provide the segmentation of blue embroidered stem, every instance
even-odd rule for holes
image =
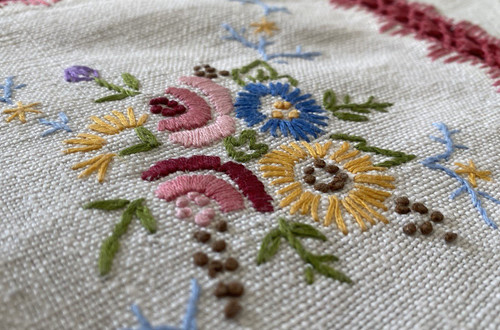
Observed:
[[[140,326],[137,330],[196,330],[197,328],[196,322],[197,304],[200,294],[200,288],[196,280],[197,279],[191,279],[191,295],[189,299],[187,307],[185,316],[183,320],[182,327],[180,328],[172,326],[158,326],[154,327],[151,324],[143,314],[138,306],[134,304],[130,307],[134,315],[135,315]]]
[[[285,7],[270,6],[263,2],[259,0],[228,0],[233,2],[235,1],[244,4],[252,4],[260,6],[264,11],[264,15],[267,16],[273,12],[278,12],[280,11],[289,14],[291,14],[289,10]]]
[[[276,53],[268,54],[266,48],[268,46],[274,44],[274,42],[268,41],[265,37],[261,36],[258,43],[254,43],[245,38],[244,35],[247,29],[243,28],[238,32],[232,27],[228,23],[223,23],[221,26],[231,34],[221,37],[225,40],[232,40],[240,42],[244,46],[258,51],[263,59],[267,61],[270,60],[280,58],[301,58],[307,60],[313,60],[315,56],[319,56],[322,54],[319,52],[302,52],[301,46],[297,46],[295,53]]]
[[[463,192],[467,192],[471,199],[472,204],[478,211],[486,223],[492,228],[497,229],[497,225],[489,218],[485,210],[482,206],[479,197],[480,195],[500,205],[500,201],[497,200],[482,192],[476,191],[467,181],[452,170],[438,163],[442,160],[448,160],[452,154],[456,149],[467,149],[466,146],[454,144],[451,136],[459,132],[459,130],[449,130],[444,123],[435,123],[434,126],[443,134],[443,138],[441,138],[430,136],[431,139],[437,142],[442,143],[446,146],[446,151],[442,154],[426,158],[422,163],[425,166],[434,170],[440,170],[444,172],[450,177],[455,179],[460,183],[461,187],[450,195],[450,199],[453,199]]]
[[[20,84],[16,86],[13,85],[13,80],[14,76],[10,76],[5,79],[5,85],[0,85],[0,89],[3,89],[3,95],[4,96],[0,97],[0,102],[3,102],[9,104],[13,104],[13,102],[11,98],[12,96],[12,89],[18,89],[22,88],[26,86],[26,84]]]
[[[66,116],[64,112],[60,112],[59,115],[60,120],[59,122],[53,121],[48,121],[45,119],[39,119],[39,122],[44,125],[51,126],[53,127],[45,132],[40,136],[44,137],[53,133],[59,130],[64,130],[67,132],[73,132],[67,124],[69,121],[68,117]]]

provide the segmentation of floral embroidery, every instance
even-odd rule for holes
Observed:
[[[247,79],[254,83],[258,81],[263,82],[271,80],[272,81],[278,80],[283,78],[287,80],[290,85],[294,86],[298,86],[298,81],[289,75],[278,75],[278,72],[266,62],[261,60],[256,60],[251,63],[241,68],[237,68],[232,70],[231,75],[233,80],[241,86],[245,86],[246,82],[242,79]],[[248,73],[255,69],[257,72],[254,77]]]
[[[236,31],[232,26],[224,22],[222,26],[229,34],[222,37],[225,40],[237,41],[245,47],[253,49],[259,52],[263,60],[269,61],[270,60],[282,58],[300,58],[308,60],[311,60],[322,54],[318,52],[303,52],[301,46],[297,46],[295,53],[268,53],[267,47],[275,43],[267,40],[265,36],[260,36],[258,41],[253,42],[246,38],[246,29],[242,27],[240,31]],[[260,23],[252,23],[251,26],[256,28],[255,33],[265,32],[270,37],[273,31],[278,30],[273,22],[269,22],[266,18],[263,18]],[[281,11],[290,14],[285,7],[271,7],[259,0],[237,0],[243,3],[251,3],[259,5],[263,8],[266,16],[273,12]],[[278,60],[282,62],[284,60]]]
[[[135,128],[136,133],[138,137],[142,142],[138,144],[134,145],[123,150],[118,154],[121,156],[123,156],[151,150],[160,146],[162,144],[157,141],[155,136],[147,129],[141,126]]]
[[[60,130],[64,130],[67,132],[72,132],[72,131],[68,125],[69,120],[65,113],[60,111],[59,115],[60,121],[48,121],[45,119],[39,119],[39,122],[44,125],[51,126],[53,127],[51,128],[43,133],[42,132],[42,137],[52,134],[57,131]]]
[[[171,95],[178,100],[177,103],[182,103],[186,110],[179,116],[161,120],[158,125],[158,130],[161,131],[167,130],[172,132],[169,136],[170,142],[181,144],[186,147],[200,147],[205,146],[229,136],[235,132],[235,124],[233,118],[229,116],[233,109],[232,99],[229,90],[217,84],[209,79],[201,77],[180,77],[179,81],[191,87],[199,89],[203,94],[207,96],[214,107],[216,117],[212,123],[208,123],[212,118],[211,108],[205,100],[196,93],[184,88],[169,87],[166,91],[166,95]]]
[[[359,103],[352,103],[349,95],[346,95],[343,100],[344,104],[337,104],[337,98],[335,93],[331,90],[327,90],[324,94],[323,101],[323,105],[327,110],[331,111],[334,116],[342,120],[359,122],[364,121],[368,121],[369,119],[367,116],[345,112],[337,112],[342,109],[357,113],[362,113],[366,114],[370,113],[370,109],[380,112],[387,112],[386,108],[392,106],[392,103],[381,103],[373,102],[374,97],[370,96],[367,102],[358,104]]]
[[[158,162],[148,170],[142,173],[142,179],[150,181],[156,180],[179,171],[190,172],[204,170],[214,170],[214,171],[227,174],[237,185],[242,192],[252,203],[255,209],[259,212],[273,212],[272,199],[266,192],[263,184],[251,171],[247,169],[241,164],[235,163],[230,161],[222,164],[220,158],[216,156],[195,155],[188,158],[183,158],[169,159]],[[235,204],[238,206],[227,205],[228,209],[234,207],[238,208],[240,204]],[[189,183],[186,177],[181,181]],[[183,186],[183,191],[188,192]],[[193,179],[196,181],[203,178]],[[194,191],[199,188],[193,187]],[[205,180],[213,180],[212,178]]]
[[[99,75],[98,71],[89,67],[85,66],[71,66],[73,67],[69,67],[64,70],[64,77],[67,82],[72,82],[91,81],[99,77]]]
[[[459,130],[449,130],[447,126],[443,123],[437,123],[433,125],[442,133],[443,138],[441,138],[430,136],[431,139],[445,145],[446,149],[444,153],[429,157],[422,161],[423,165],[433,170],[439,170],[445,172],[449,177],[456,179],[461,186],[451,194],[450,199],[453,199],[465,192],[469,194],[472,204],[478,211],[486,224],[495,229],[499,227],[489,218],[481,203],[480,197],[483,197],[496,204],[500,205],[500,201],[492,197],[485,192],[474,190],[472,181],[470,184],[458,174],[466,173],[473,174],[469,171],[474,168],[472,162],[470,167],[465,170],[470,172],[459,171],[463,173],[456,172],[445,166],[440,162],[449,160],[453,153],[457,149],[469,149],[465,146],[455,144],[452,138],[452,135],[459,133]],[[488,178],[488,174],[485,170],[480,176]]]
[[[228,154],[230,157],[240,162],[246,162],[252,159],[255,159],[260,157],[268,151],[268,144],[256,144],[256,132],[252,130],[245,130],[241,132],[239,139],[232,137],[228,137],[224,139],[224,144]],[[251,150],[255,152],[251,153],[246,153],[243,151],[237,151],[235,147],[239,147],[243,145],[248,142],[250,151]]]
[[[16,102],[16,106],[17,107],[4,110],[3,113],[9,114],[13,114],[7,118],[6,121],[9,122],[16,118],[17,117],[23,124],[26,123],[26,113],[34,113],[38,114],[42,113],[42,112],[33,108],[33,107],[38,105],[41,103],[39,102],[32,103],[25,105],[21,102],[20,101]]]
[[[239,92],[235,105],[237,118],[243,118],[249,127],[260,123],[266,121],[264,125],[259,129],[263,132],[270,131],[272,136],[278,137],[278,129],[283,136],[287,137],[290,133],[296,140],[302,140],[309,141],[309,135],[315,138],[324,132],[316,125],[326,126],[328,117],[317,115],[324,111],[309,94],[305,94],[301,95],[300,89],[295,88],[289,92],[290,85],[277,82],[266,85],[259,83],[251,83],[245,86],[244,91]],[[262,100],[267,97],[276,101],[271,104],[269,100],[262,105]],[[276,109],[268,110],[272,105]],[[263,113],[263,108],[267,110],[267,114]]]
[[[105,115],[102,119],[95,116],[90,116],[93,123],[88,128],[95,132],[110,135],[117,134],[126,129],[142,126],[149,116],[144,113],[137,121],[131,106],[127,110],[127,117],[119,111],[113,110],[111,115]],[[75,170],[87,167],[87,169],[80,173],[78,178],[86,177],[97,171],[98,181],[102,183],[104,179],[108,167],[113,158],[117,155],[111,152],[106,154],[102,154],[88,160],[76,164],[71,168]],[[63,141],[63,143],[82,146],[69,148],[63,151],[65,153],[88,152],[101,149],[107,142],[107,140],[95,134],[79,133],[76,139],[71,139]]]
[[[256,34],[264,32],[266,35],[270,37],[274,32],[275,31],[280,30],[276,27],[276,23],[267,21],[266,17],[262,18],[260,22],[255,22],[250,24],[250,26],[255,28],[254,33]]]
[[[4,85],[0,85],[0,89],[3,89],[3,96],[0,97],[0,102],[3,102],[9,104],[13,104],[12,97],[13,88],[14,89],[20,89],[26,86],[26,84],[22,84],[16,85],[14,86],[13,80],[15,76],[10,76],[5,79],[5,81]]]
[[[392,189],[396,188],[392,183],[395,179],[391,176],[384,175],[366,174],[373,171],[378,172],[386,170],[386,167],[374,167],[368,155],[359,157],[360,150],[350,151],[349,142],[345,142],[327,159],[335,162],[328,165],[324,160],[332,143],[328,141],[322,145],[318,142],[313,145],[306,142],[302,142],[303,149],[296,142],[280,146],[281,150],[273,150],[258,161],[264,165],[260,168],[266,178],[276,177],[270,184],[275,185],[288,184],[276,193],[284,196],[280,203],[280,207],[285,207],[291,205],[290,214],[294,214],[299,211],[303,214],[310,214],[314,221],[320,221],[320,214],[322,207],[326,208],[323,223],[327,227],[334,219],[337,224],[338,229],[347,235],[348,231],[342,216],[343,207],[354,219],[362,230],[368,230],[364,220],[375,226],[375,219],[388,224],[387,219],[373,208],[374,207],[387,211],[388,209],[384,202],[392,193],[368,186],[375,185],[384,188]],[[306,175],[303,179],[307,184],[314,185],[314,189],[324,193],[322,194],[315,193],[304,187],[300,179],[295,176],[297,164],[311,161],[318,170],[322,168],[328,173],[336,174],[330,183],[315,183],[316,178],[311,176],[315,169],[309,166],[303,170]],[[328,206],[322,204],[323,195],[328,193]]]
[[[185,316],[184,317],[181,328],[177,328],[172,326],[159,326],[153,327],[147,319],[143,315],[141,311],[138,306],[134,304],[131,308],[139,323],[141,327],[137,330],[158,330],[162,329],[165,330],[169,329],[173,330],[177,329],[188,330],[197,330],[196,318],[197,310],[197,305],[201,291],[196,279],[191,279],[191,295],[188,302]]]
[[[468,174],[468,180],[472,187],[476,188],[477,184],[476,179],[482,179],[487,181],[491,181],[491,171],[481,171],[477,170],[475,165],[473,161],[469,159],[469,164],[467,165],[460,163],[456,163],[454,164],[460,168],[454,171],[458,174]]]
[[[341,133],[331,134],[330,138],[337,140],[342,140],[352,142],[357,142],[359,143],[353,147],[361,151],[374,153],[378,155],[382,155],[392,157],[391,159],[374,165],[376,166],[385,167],[390,167],[397,166],[410,161],[416,158],[416,156],[399,151],[395,151],[387,149],[384,149],[367,145],[367,141],[363,138],[359,136],[349,135]]]
[[[285,239],[291,247],[295,249],[303,261],[311,265],[305,269],[306,282],[311,285],[314,281],[314,274],[313,270],[327,277],[337,280],[341,282],[352,283],[351,279],[344,274],[326,265],[327,262],[339,261],[337,257],[333,255],[314,255],[305,249],[299,239],[299,237],[307,237],[323,241],[327,240],[325,236],[313,227],[308,225],[295,222],[288,222],[283,219],[279,219],[279,228],[272,229],[265,237],[262,242],[257,259],[257,264],[259,265],[268,261],[278,252],[280,245],[281,238]]]
[[[114,228],[112,235],[106,239],[102,243],[98,262],[100,274],[105,275],[110,272],[113,260],[118,250],[120,245],[119,241],[120,237],[126,233],[134,215],[139,219],[142,226],[151,234],[156,232],[156,221],[147,207],[148,206],[143,205],[144,199],[142,198],[131,202],[123,199],[98,201],[88,203],[83,206],[84,209],[117,210],[126,207],[125,211],[123,212],[121,220]]]

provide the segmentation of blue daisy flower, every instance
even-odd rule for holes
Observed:
[[[236,116],[245,120],[248,126],[250,127],[265,121],[260,130],[264,132],[270,131],[272,136],[278,137],[278,129],[284,137],[291,135],[297,140],[302,140],[309,141],[309,136],[316,138],[324,132],[317,126],[327,126],[326,121],[329,117],[318,115],[324,111],[309,94],[305,94],[301,95],[300,89],[294,87],[290,92],[290,84],[277,82],[266,85],[259,83],[250,83],[246,85],[243,91],[239,92],[236,100],[235,107]],[[263,113],[262,109],[261,98],[270,95],[281,99],[268,107],[273,109],[269,110],[270,114]]]

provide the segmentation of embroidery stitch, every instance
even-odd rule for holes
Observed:
[[[177,328],[173,326],[159,326],[153,327],[147,319],[143,315],[141,311],[137,305],[133,304],[131,308],[132,311],[136,317],[140,327],[136,330],[196,330],[197,326],[196,322],[197,306],[201,290],[199,285],[196,279],[191,279],[191,294],[188,303],[186,311],[182,324],[182,328]]]
[[[356,114],[344,112],[338,112],[338,110],[344,109],[352,112],[361,113],[370,113],[370,109],[380,112],[387,112],[386,108],[392,106],[392,103],[381,103],[373,102],[374,97],[370,96],[367,102],[358,104],[359,103],[351,103],[351,99],[349,95],[345,95],[344,100],[343,99],[344,104],[337,104],[337,98],[335,92],[330,89],[325,92],[323,98],[323,105],[327,110],[331,111],[334,116],[342,120],[359,122],[364,121],[368,121],[369,119],[367,116]]]
[[[183,103],[187,109],[185,113],[177,117],[161,120],[158,125],[158,131],[168,130],[172,132],[169,136],[169,141],[188,147],[202,147],[229,136],[235,132],[235,121],[228,115],[233,109],[232,99],[229,90],[217,84],[209,79],[200,77],[180,77],[179,82],[199,89],[202,93],[208,97],[210,101],[214,106],[216,117],[214,122],[210,124],[207,123],[212,117],[210,107],[204,99],[188,89],[182,88],[171,87],[166,90],[166,94],[173,95]]]
[[[34,113],[38,114],[42,113],[42,112],[33,108],[33,107],[38,105],[41,103],[39,102],[32,103],[25,105],[20,101],[16,102],[16,106],[17,107],[4,110],[3,113],[9,114],[13,114],[7,118],[6,121],[9,122],[18,117],[22,124],[26,123],[26,113]]]
[[[224,140],[224,144],[226,149],[229,156],[237,161],[242,162],[246,162],[252,159],[256,159],[260,157],[268,151],[268,145],[263,143],[259,144],[256,143],[256,132],[252,130],[245,130],[241,132],[239,139],[232,137],[226,137]],[[239,147],[247,143],[248,142],[250,150],[254,150],[254,153],[246,153],[243,151],[237,151],[234,147]]]
[[[195,191],[217,201],[221,208],[222,212],[229,212],[244,209],[245,207],[243,197],[240,192],[239,192],[228,183],[212,175],[193,175],[191,176],[183,175],[160,184],[155,192],[156,196],[167,201],[171,201],[190,192]]]
[[[249,127],[253,126],[267,120],[260,129],[263,133],[269,130],[272,136],[278,137],[277,129],[286,137],[290,134],[297,140],[302,140],[309,141],[309,136],[316,138],[324,132],[316,126],[326,126],[328,117],[316,115],[325,111],[317,105],[315,100],[311,98],[311,94],[305,94],[301,95],[300,89],[296,88],[289,92],[290,85],[277,82],[266,85],[259,83],[250,83],[245,86],[244,91],[239,92],[235,105],[235,110],[237,118],[243,118]],[[267,96],[279,97],[288,102],[293,106],[293,110],[288,112],[286,115],[280,110],[272,111],[269,119],[265,114],[261,112],[262,108],[261,99]]]
[[[469,164],[467,165],[460,163],[454,163],[455,165],[459,167],[460,168],[454,171],[458,174],[468,174],[468,180],[472,186],[472,187],[476,188],[477,186],[476,178],[481,179],[488,181],[491,181],[491,171],[478,171],[475,166],[474,162],[471,160],[469,160]]]
[[[313,269],[317,272],[327,277],[346,283],[352,283],[351,279],[341,272],[334,269],[324,263],[338,261],[337,257],[333,255],[315,255],[305,249],[300,241],[297,237],[307,237],[323,241],[327,240],[325,236],[313,227],[308,225],[295,222],[286,222],[283,218],[279,218],[279,227],[272,230],[264,237],[257,258],[257,264],[259,265],[268,261],[278,252],[280,245],[281,238],[284,238],[292,248],[294,248],[303,261],[309,264],[306,268],[305,276],[307,284],[312,284],[314,280]]]
[[[3,95],[4,96],[0,97],[0,102],[3,102],[9,104],[13,104],[12,97],[13,88],[14,89],[20,89],[26,86],[26,84],[21,84],[14,86],[13,80],[15,76],[10,76],[5,79],[5,81],[4,85],[0,85],[0,89],[3,89]]]
[[[117,210],[126,206],[125,210],[122,214],[121,221],[115,225],[111,236],[110,236],[104,240],[101,246],[98,264],[100,275],[107,275],[111,269],[113,260],[120,246],[119,240],[121,236],[126,233],[133,218],[134,214],[139,218],[140,222],[147,231],[151,234],[156,232],[156,222],[149,210],[144,204],[143,206],[144,199],[142,198],[130,202],[124,199],[97,201],[88,203],[83,206],[84,209]]]
[[[93,102],[99,103],[116,100],[120,100],[128,97],[132,97],[142,93],[138,91],[132,91],[108,82],[103,79],[96,77],[94,77],[95,82],[100,86],[105,87],[110,90],[118,92],[119,93],[103,97],[96,100]],[[137,79],[128,73],[122,73],[122,78],[126,85],[131,88],[138,89],[138,85],[139,83]]]
[[[455,144],[451,136],[461,131],[457,130],[449,130],[447,126],[443,123],[435,123],[434,125],[442,134],[444,138],[441,138],[430,136],[431,139],[435,141],[443,144],[447,147],[444,153],[429,157],[422,161],[423,165],[433,170],[439,170],[445,172],[449,177],[456,179],[461,186],[449,196],[451,200],[463,193],[467,192],[471,199],[472,204],[478,211],[486,224],[495,229],[499,227],[489,218],[485,210],[482,206],[481,201],[479,197],[481,196],[495,203],[500,205],[500,201],[490,196],[484,192],[475,190],[471,184],[454,171],[440,163],[442,161],[447,161],[456,149],[469,149],[465,146]]]
[[[144,114],[137,120],[133,111],[130,106],[127,110],[127,116],[116,110],[111,111],[112,115],[106,115],[101,118],[94,116],[90,117],[94,123],[87,127],[94,132],[110,135],[117,134],[128,128],[134,128],[142,126],[148,118],[148,114]],[[98,182],[102,183],[110,163],[116,155],[115,153],[105,153],[76,164],[71,168],[74,170],[80,169],[89,166],[89,167],[78,175],[78,178],[83,178],[97,171]],[[79,133],[76,139],[69,139],[62,142],[66,144],[81,145],[80,147],[73,147],[62,151],[66,154],[80,152],[88,152],[101,149],[108,141],[95,134]],[[149,140],[150,137],[143,137]],[[137,148],[133,149],[138,153]]]
[[[341,192],[344,188],[346,181],[351,180],[355,183],[341,200],[335,195],[328,195],[329,204],[322,224],[329,226],[334,218],[338,228],[343,234],[347,235],[348,231],[341,214],[341,206],[353,217],[363,232],[367,227],[363,219],[374,225],[376,219],[384,223],[388,223],[387,219],[373,208],[374,207],[387,211],[387,207],[383,202],[392,194],[382,190],[371,188],[367,185],[376,185],[383,188],[394,189],[394,177],[385,175],[375,175],[366,173],[372,171],[383,172],[386,168],[373,165],[368,155],[357,158],[359,150],[349,152],[350,146],[348,142],[344,142],[328,159],[335,162],[336,168],[342,166],[346,173],[336,175],[330,183],[314,188],[324,193],[331,192]],[[322,195],[311,192],[302,187],[301,182],[297,180],[294,168],[296,164],[309,160],[317,161],[325,158],[332,143],[328,141],[322,145],[317,142],[314,146],[306,142],[302,142],[305,150],[296,143],[280,146],[282,150],[274,150],[267,154],[259,160],[263,177],[275,178],[270,185],[288,184],[276,193],[284,196],[280,203],[280,207],[291,206],[290,215],[300,211],[302,215],[310,214],[314,221],[319,222],[319,208],[321,204]],[[318,166],[326,166],[326,162],[322,161]],[[267,164],[277,164],[271,167]]]
[[[460,62],[469,62],[473,65],[479,65],[483,68],[487,69],[487,73],[496,80],[493,86],[500,86],[500,64],[500,40],[489,34],[482,28],[466,21],[454,22],[453,20],[439,14],[433,6],[416,2],[409,2],[402,0],[330,0],[330,2],[340,7],[349,8],[355,6],[374,13],[380,17],[383,23],[380,29],[381,33],[393,30],[392,35],[408,35],[412,34],[418,39],[424,39],[431,43],[428,56],[434,60],[447,57],[444,63]]]
[[[60,120],[59,122],[55,121],[48,121],[42,118],[38,120],[40,121],[39,122],[44,125],[51,126],[53,127],[46,131],[40,136],[44,137],[53,133],[59,130],[64,130],[67,132],[72,132],[72,131],[68,125],[69,120],[65,113],[60,111],[59,116]]]
[[[73,67],[69,67],[64,70],[64,77],[67,82],[93,81],[94,79],[99,77],[99,75],[98,71],[89,67],[83,66],[71,66]]]
[[[374,147],[367,145],[367,141],[363,138],[359,136],[343,134],[343,133],[330,134],[330,138],[337,140],[342,140],[352,142],[357,142],[359,143],[353,147],[361,151],[367,152],[371,152],[376,154],[381,155],[392,157],[392,159],[376,164],[373,166],[384,167],[390,167],[397,166],[410,161],[417,157],[411,154],[407,154],[400,151],[396,151]]]
[[[258,34],[263,32],[269,37],[273,35],[274,31],[280,30],[276,27],[276,23],[267,21],[268,20],[264,17],[263,17],[260,22],[254,22],[250,24],[250,26],[255,28],[254,33],[254,34]]]
[[[249,170],[241,164],[235,163],[230,161],[222,164],[220,158],[216,156],[210,156],[197,155],[187,158],[182,157],[175,159],[169,159],[158,162],[148,170],[142,173],[142,180],[154,181],[179,171],[189,171],[212,170],[226,174],[236,183],[238,187],[251,202],[256,210],[261,213],[274,211],[272,204],[272,197],[267,194],[264,186],[260,180]]]
[[[158,147],[162,144],[158,142],[156,138],[150,131],[140,125],[139,127],[134,128],[137,135],[142,142],[142,143],[129,147],[121,151],[119,154],[121,156],[133,154],[141,152],[145,152],[153,149]]]
[[[227,40],[236,41],[240,43],[244,46],[258,51],[261,56],[263,60],[268,61],[275,59],[282,58],[299,58],[307,60],[312,60],[316,57],[322,54],[319,52],[303,52],[301,46],[297,46],[295,53],[268,53],[266,48],[275,42],[268,41],[264,36],[260,36],[258,42],[252,42],[245,38],[246,30],[244,27],[238,32],[230,25],[226,23],[223,23],[222,26],[229,34],[222,37],[223,40]]]
[[[236,82],[241,86],[245,86],[246,84],[243,78],[247,78],[252,82],[263,82],[271,80],[278,80],[282,78],[286,78],[291,86],[298,86],[298,81],[292,77],[288,75],[278,75],[278,72],[266,62],[261,60],[256,60],[251,63],[241,68],[232,69],[231,73],[232,79]],[[242,76],[248,73],[254,68],[258,68],[256,76],[247,75],[244,77]],[[263,70],[266,69],[267,73]]]
[[[272,13],[275,12],[282,12],[290,14],[289,10],[285,7],[270,6],[263,2],[259,0],[228,0],[231,1],[235,1],[239,2],[243,4],[254,4],[259,6],[263,9],[265,17]]]

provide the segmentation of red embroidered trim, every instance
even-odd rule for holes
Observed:
[[[214,170],[228,175],[238,186],[243,193],[252,203],[255,209],[260,212],[273,212],[274,209],[271,203],[274,199],[266,193],[265,188],[261,181],[249,170],[245,166],[231,161],[221,164],[221,159],[216,156],[211,156],[195,155],[188,158],[183,157],[174,159],[169,159],[158,162],[148,170],[142,173],[142,180],[153,181],[169,175],[178,171],[184,171],[189,172],[203,170]]]
[[[496,80],[493,86],[500,86],[500,68],[500,40],[490,35],[480,27],[466,21],[454,22],[450,19],[439,14],[433,6],[421,4],[416,2],[410,3],[404,0],[329,0],[333,4],[347,8],[358,6],[379,16],[383,24],[380,29],[381,33],[394,29],[392,35],[406,35],[414,33],[417,39],[423,39],[434,43],[429,48],[428,56],[435,60],[444,56],[453,55],[446,59],[444,63],[457,62],[469,62],[474,65],[479,65],[483,68],[488,68],[488,74]]]

